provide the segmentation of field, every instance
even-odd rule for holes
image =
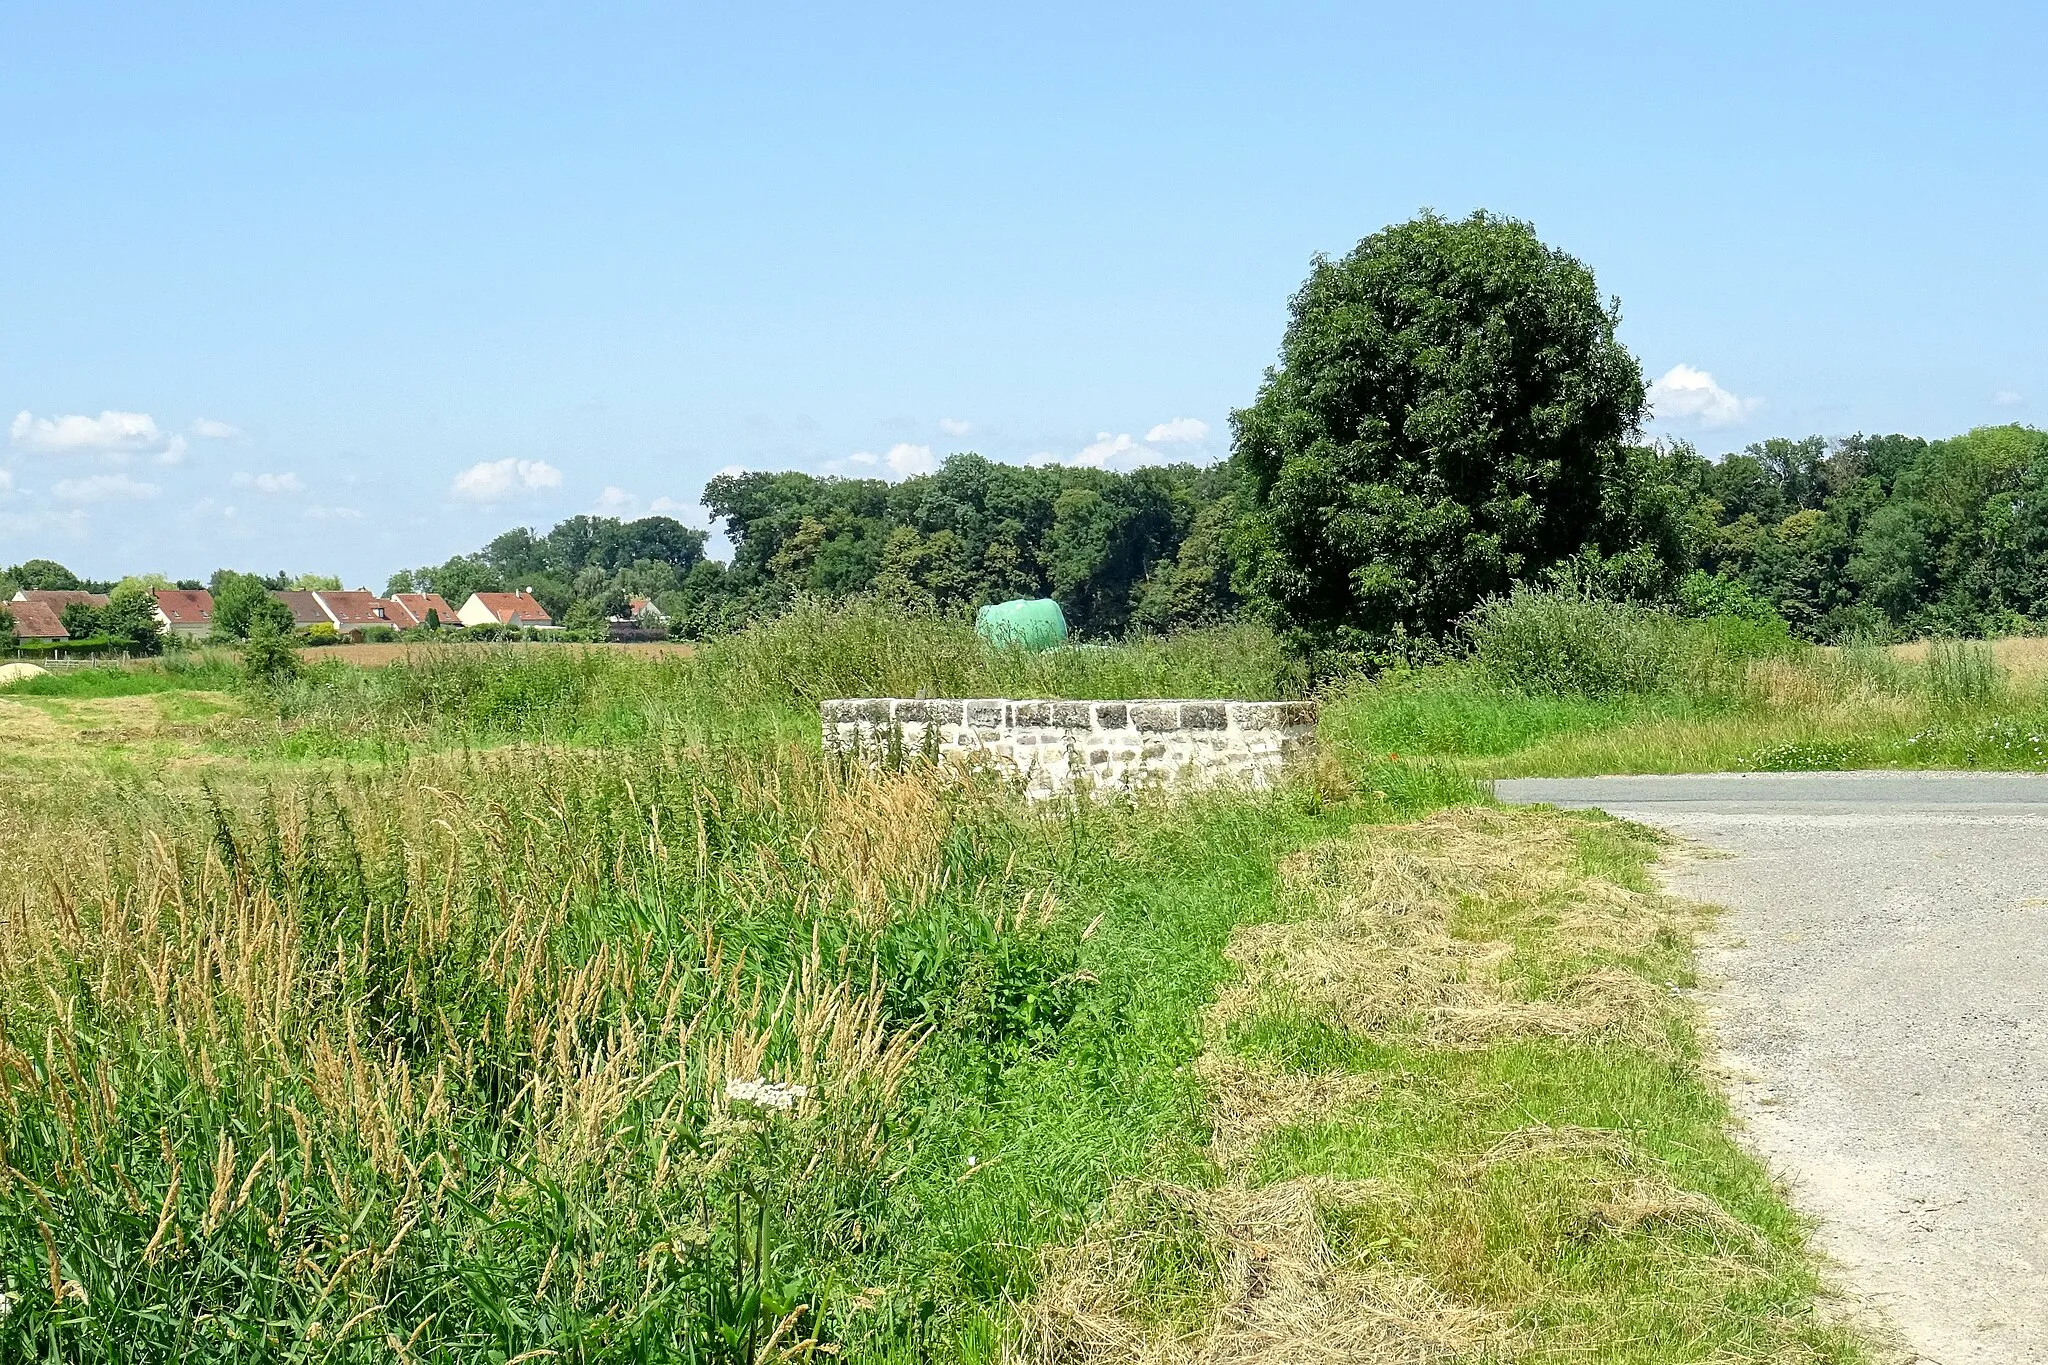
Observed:
[[[958,622],[820,605],[682,656],[467,647],[415,653],[376,670],[323,659],[294,679],[254,684],[225,660],[35,680],[0,695],[0,1345],[45,1360],[1417,1360],[1862,1360],[1865,1349],[1832,1314],[1798,1219],[1732,1139],[1695,1033],[1689,944],[1703,912],[1656,894],[1651,836],[1603,819],[1492,807],[1476,779],[1498,772],[1823,759],[2042,766],[2035,749],[1996,742],[2048,708],[1984,652],[1947,645],[1923,660],[1815,653],[1726,623],[1627,622],[1619,644],[1564,605],[1530,603],[1462,661],[1321,688],[1326,760],[1284,791],[1030,807],[981,774],[843,769],[819,754],[815,702],[833,695],[1290,696],[1310,682],[1270,635],[1246,626],[1039,656],[989,652]],[[1654,662],[1611,687],[1613,648]],[[1527,660],[1580,659],[1580,674],[1529,670]]]
[[[309,664],[328,659],[360,666],[380,666],[402,660],[422,646],[400,642],[332,645],[302,651],[302,656]],[[685,643],[659,642],[607,643],[574,645],[522,641],[493,644],[489,648],[510,651],[575,648],[642,657],[678,657],[687,655],[692,647]]]

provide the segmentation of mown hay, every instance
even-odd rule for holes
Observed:
[[[1460,1048],[1482,1047],[1520,1037],[1580,1038],[1605,1034],[1654,1043],[1664,1008],[1653,985],[1631,972],[1588,965],[1594,955],[1636,953],[1685,914],[1676,903],[1587,876],[1571,819],[1464,808],[1409,826],[1369,827],[1296,856],[1281,871],[1304,911],[1292,921],[1240,927],[1227,952],[1242,974],[1220,997],[1214,1016],[1219,1025],[1279,1010],[1305,1013],[1367,1038]],[[1542,939],[1566,945],[1570,956],[1557,956],[1531,945],[1535,928]],[[1528,991],[1529,978],[1556,980],[1548,990]]]
[[[1333,1253],[1324,1223],[1331,1210],[1377,1194],[1369,1183],[1302,1178],[1255,1189],[1230,1187],[1202,1191],[1170,1185],[1141,1186],[1097,1235],[1057,1253],[1039,1295],[1029,1307],[1019,1351],[1023,1359],[1054,1365],[1133,1362],[1143,1365],[1291,1365],[1295,1362],[1383,1362],[1387,1365],[1429,1365],[1468,1357],[1484,1345],[1504,1339],[1505,1325],[1482,1311],[1456,1303],[1416,1277],[1364,1265]],[[1163,1281],[1174,1281],[1194,1314],[1146,1314]]]

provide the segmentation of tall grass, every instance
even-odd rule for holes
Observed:
[[[2048,770],[2048,690],[2015,682],[1982,643],[1937,641],[1918,662],[1869,643],[1828,650],[1799,646],[1778,630],[1740,619],[1685,620],[1651,609],[1550,591],[1522,589],[1483,605],[1462,626],[1471,652],[1455,662],[1340,682],[1323,699],[1323,737],[1329,747],[1351,757],[1389,753],[1454,760],[1488,775],[1820,769],[1888,766]]]
[[[1300,694],[1301,675],[1272,632],[1253,626],[1228,626],[1164,637],[1138,637],[1116,647],[1074,647],[1038,653],[988,646],[963,619],[905,610],[868,598],[838,605],[800,598],[786,615],[707,644],[688,656],[648,660],[597,650],[512,651],[474,645],[423,647],[383,669],[358,669],[338,661],[317,662],[278,693],[277,704],[294,753],[396,753],[425,738],[483,744],[511,739],[642,743],[678,733],[703,741],[770,742],[816,733],[816,702],[834,696],[985,696],[1125,698],[1151,696],[1270,698]]]
[[[0,883],[0,1289],[11,1305],[2,1333],[46,1358],[110,1360],[507,1360],[537,1350],[582,1360],[738,1360],[777,1328],[864,1360],[972,1357],[991,1349],[1006,1305],[1030,1289],[1039,1245],[1083,1225],[1112,1184],[1200,1142],[1202,1102],[1189,1062],[1229,926],[1265,912],[1275,850],[1312,834],[1444,797],[1423,770],[1340,809],[1301,794],[1051,813],[939,776],[838,772],[810,742],[780,747],[532,746],[424,755],[239,796],[59,788],[0,810],[0,842],[17,851]]]

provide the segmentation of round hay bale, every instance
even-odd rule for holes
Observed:
[[[43,676],[49,671],[44,668],[27,662],[11,662],[0,665],[0,687],[35,677]]]

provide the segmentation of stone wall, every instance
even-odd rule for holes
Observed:
[[[1226,781],[1255,789],[1272,786],[1287,766],[1314,755],[1317,712],[1313,703],[1196,700],[1084,701],[987,699],[939,700],[885,699],[828,700],[820,705],[825,747],[890,763],[919,756],[987,762],[1022,779],[1028,795],[1041,798],[1075,790],[1128,791],[1146,787],[1186,787]]]

